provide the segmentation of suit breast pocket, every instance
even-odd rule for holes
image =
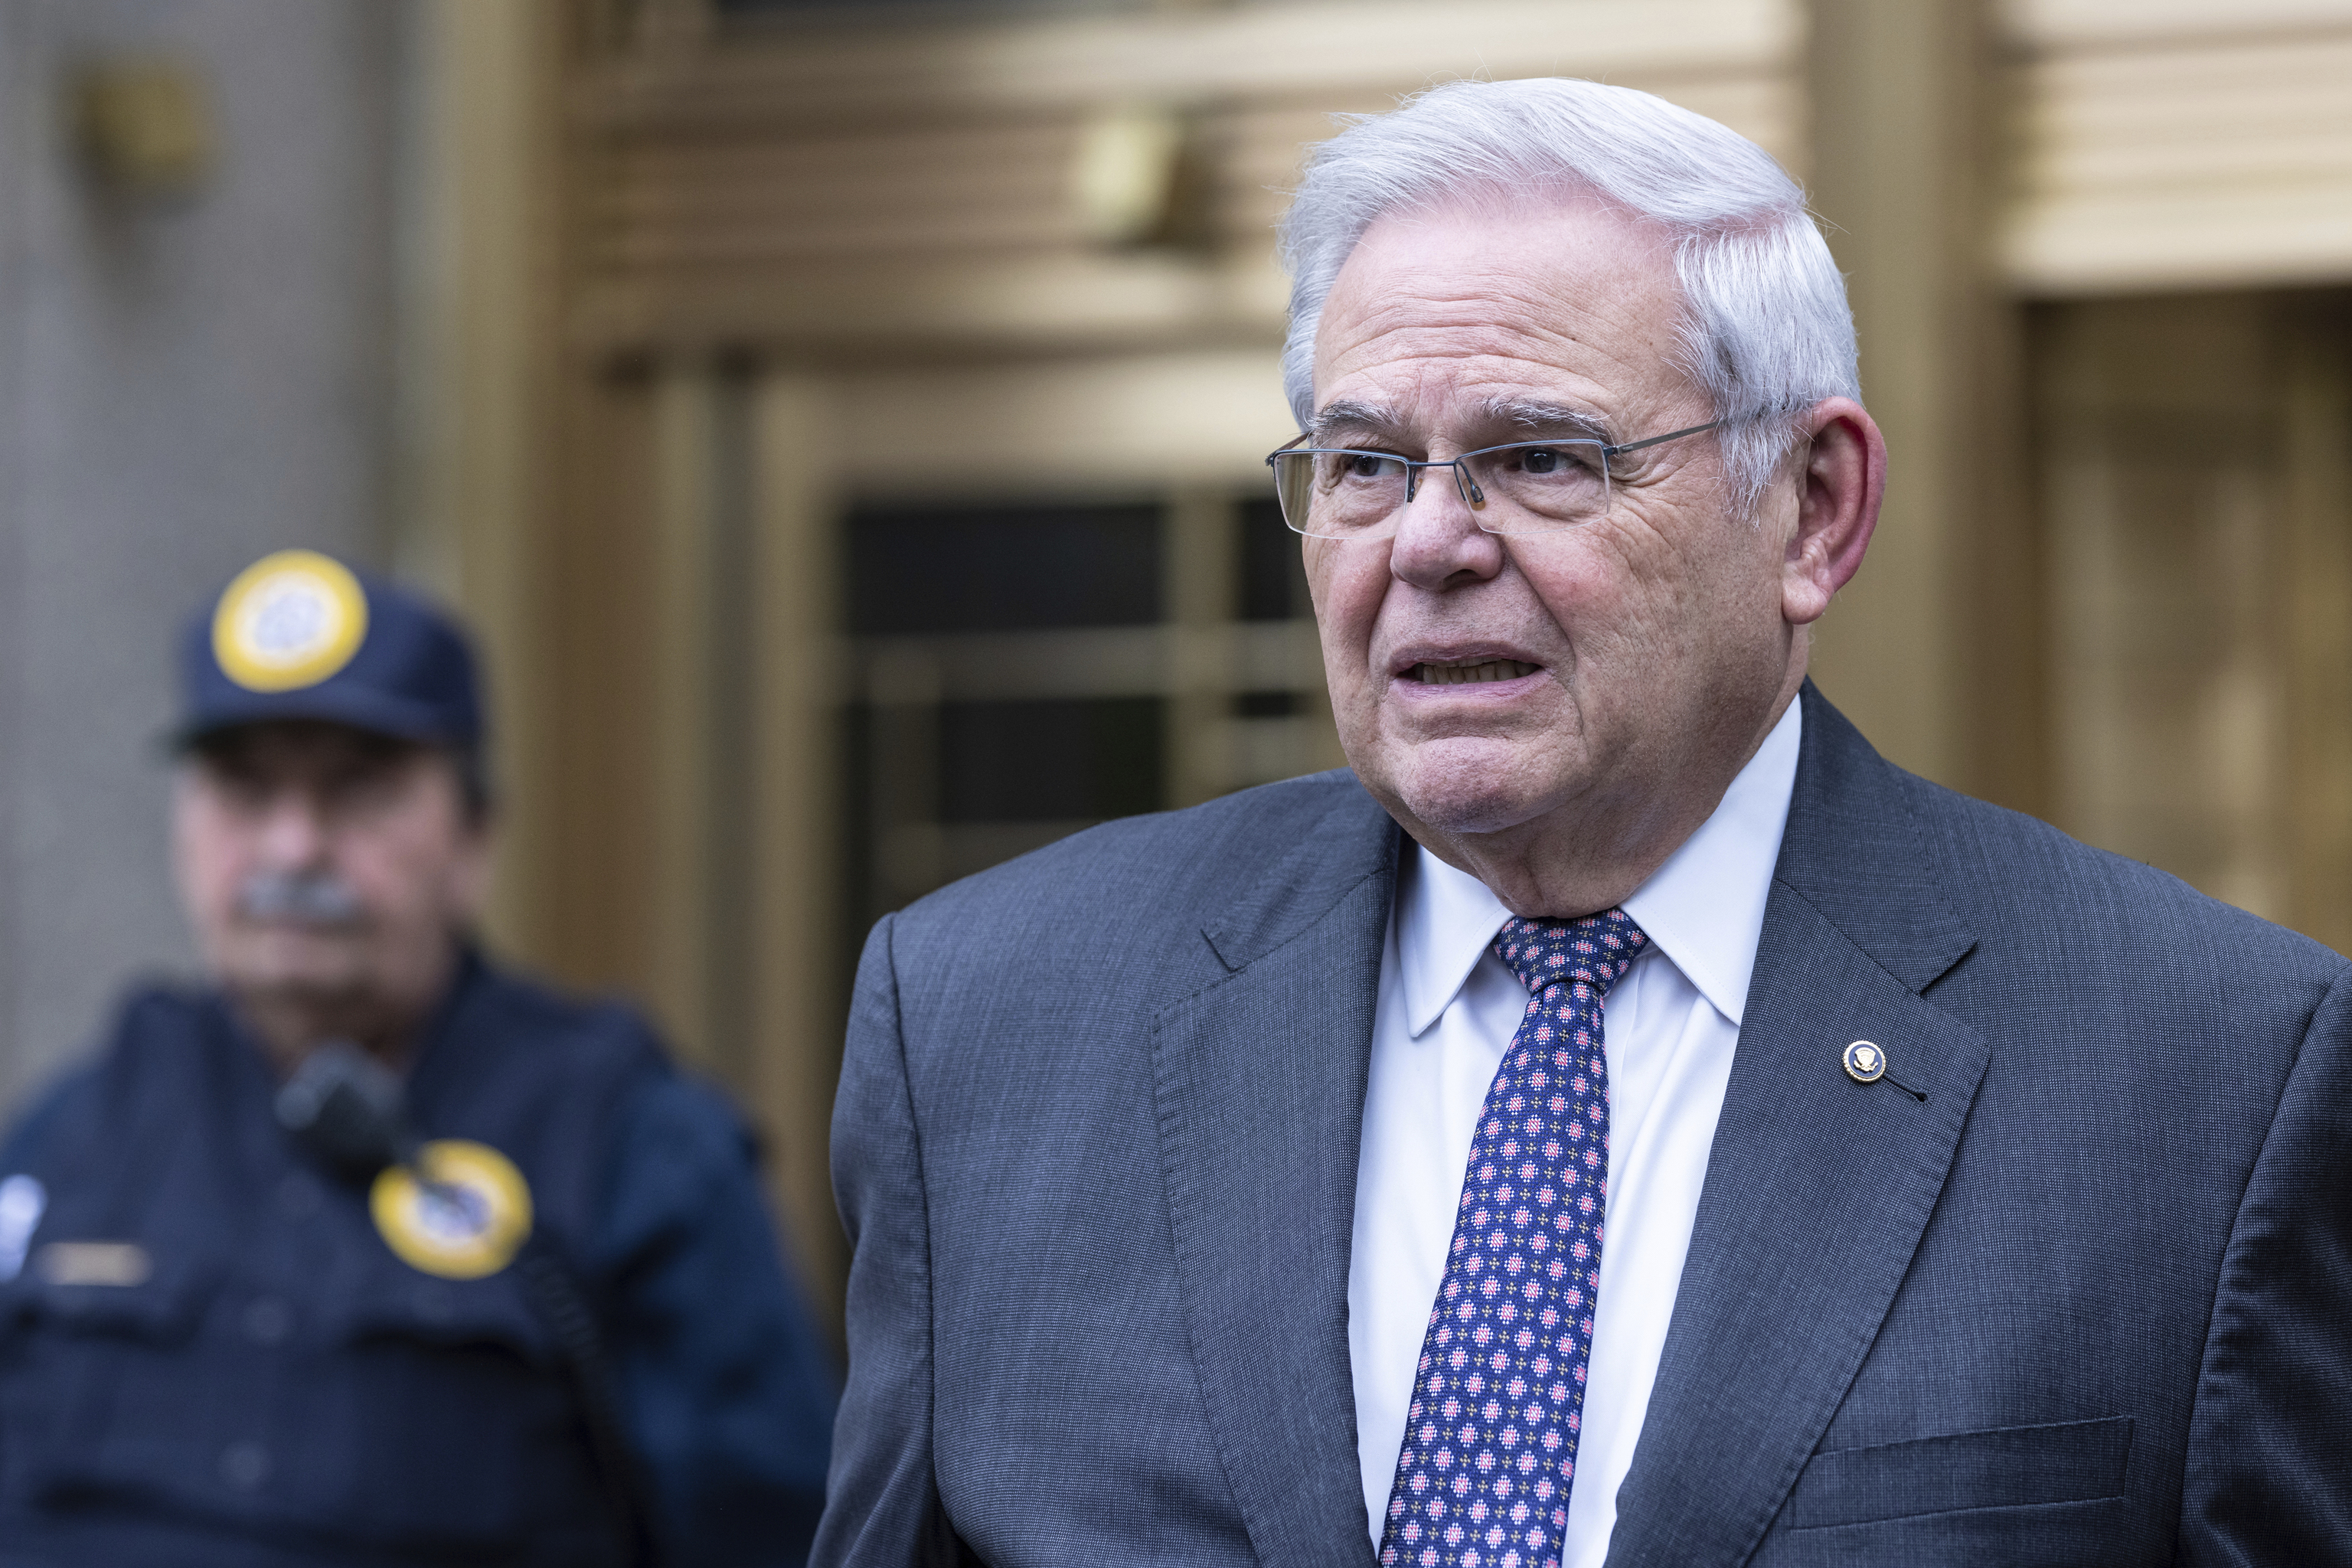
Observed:
[[[2102,1500],[2123,1494],[2133,1426],[2127,1416],[1971,1431],[1816,1454],[1801,1475],[1789,1502],[1790,1529],[1823,1529],[1953,1511]]]

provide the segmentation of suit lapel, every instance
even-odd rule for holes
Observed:
[[[1919,995],[1968,952],[1971,941],[1943,902],[1906,796],[1918,785],[1885,764],[1808,684],[1803,754],[1731,1075],[1666,1341],[1633,1463],[1618,1494],[1612,1564],[1738,1563],[1750,1556],[1846,1392],[1903,1279],[1942,1187],[1987,1058],[1984,1040]],[[1890,1082],[1857,1084],[1842,1068],[1843,1047],[1862,1038],[1885,1048],[1889,1077],[1927,1096],[1923,1104]]]
[[[1362,1566],[1371,1556],[1360,1483],[1346,1308],[1357,1165],[1375,999],[1400,836],[1371,799],[1353,791],[1206,936],[1233,973],[1160,1013],[1153,1026],[1155,1101],[1181,1297],[1210,1423],[1227,1477],[1261,1562]]]

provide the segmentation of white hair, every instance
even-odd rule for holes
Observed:
[[[1460,80],[1414,95],[1391,113],[1344,117],[1345,130],[1310,151],[1303,181],[1281,226],[1282,258],[1294,279],[1284,364],[1286,391],[1302,430],[1311,426],[1316,331],[1328,293],[1346,259],[1376,218],[1461,195],[1585,190],[1667,230],[1687,311],[1679,330],[1681,366],[1708,395],[1714,417],[1732,421],[1718,434],[1738,510],[1750,515],[1792,444],[1798,415],[1826,396],[1859,397],[1854,331],[1843,279],[1795,182],[1758,145],[1723,125],[1645,92],[1580,79]]]

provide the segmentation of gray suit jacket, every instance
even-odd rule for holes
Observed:
[[[1618,1501],[1612,1564],[2317,1563],[2352,1560],[2352,994],[2344,958],[2029,820],[1948,793],[1890,767],[1808,686],[1802,757],[1729,1086],[1645,1426]],[[851,1242],[850,1373],[815,1561],[824,1564],[1369,1564],[1345,1317],[1353,1196],[1378,966],[1402,836],[1345,773],[1097,829],[938,893],[877,926],[861,968],[835,1124],[835,1184]],[[1839,1056],[1857,1037],[1882,1043],[1902,1089],[1851,1081]]]

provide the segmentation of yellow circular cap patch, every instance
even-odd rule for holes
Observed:
[[[415,1268],[443,1278],[463,1279],[487,1277],[505,1268],[531,1232],[533,1209],[527,1184],[513,1163],[494,1148],[470,1141],[448,1140],[427,1142],[420,1152],[416,1170],[394,1165],[378,1173],[371,1193],[371,1211],[379,1232],[396,1255]]]
[[[364,592],[355,576],[339,562],[315,552],[294,550],[270,554],[242,572],[221,595],[213,622],[213,647],[218,663],[232,680],[250,690],[276,693],[317,684],[341,669],[361,647],[367,628],[368,608]]]

